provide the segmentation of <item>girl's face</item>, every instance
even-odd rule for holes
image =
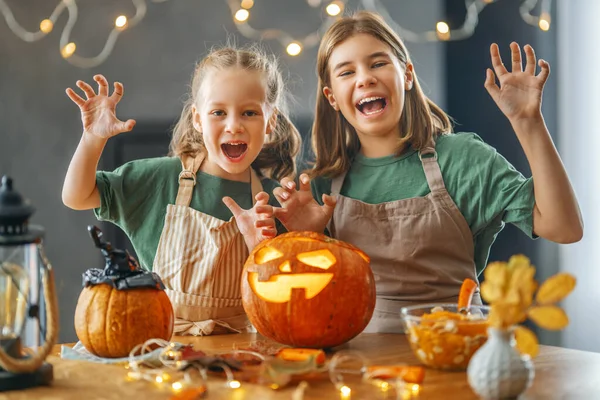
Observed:
[[[330,86],[323,89],[324,94],[333,108],[341,112],[346,119],[355,129],[361,141],[369,137],[391,137],[396,138],[400,135],[399,128],[399,122],[404,106],[405,90],[411,90],[413,81],[412,66],[409,62],[405,69],[394,54],[390,46],[370,34],[360,33],[354,35],[335,46],[328,61],[328,66]]]
[[[263,75],[257,71],[249,71],[238,68],[209,71],[204,79],[197,96],[198,100],[192,109],[194,127],[203,135],[203,139],[208,155],[202,166],[202,171],[230,180],[249,181],[249,168],[261,150],[268,134],[273,130],[276,117],[266,101],[266,89]]]

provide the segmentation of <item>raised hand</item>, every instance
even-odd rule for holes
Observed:
[[[275,220],[273,216],[273,207],[268,205],[269,195],[265,192],[260,192],[255,196],[256,202],[253,208],[246,210],[242,209],[231,197],[224,197],[223,201],[232,213],[236,221],[238,228],[244,237],[248,250],[252,251],[256,245],[266,239],[274,237],[278,234],[275,225]]]
[[[130,131],[135,125],[135,121],[131,119],[124,122],[120,120],[116,117],[116,107],[123,95],[123,85],[118,82],[114,82],[114,90],[111,96],[108,95],[108,83],[105,77],[101,75],[95,75],[94,78],[98,85],[98,93],[96,94],[93,89],[88,83],[81,81],[77,81],[76,84],[85,94],[86,98],[85,100],[76,93],[70,88],[66,88],[66,94],[81,109],[81,115],[84,131],[102,139],[108,139],[120,133]]]
[[[323,205],[320,205],[313,197],[310,187],[310,180],[307,174],[300,175],[300,188],[296,191],[296,185],[294,181],[288,178],[281,179],[281,187],[276,188],[273,192],[276,198],[282,206],[282,208],[275,208],[274,213],[275,217],[280,220],[288,231],[310,231],[322,233],[326,227],[333,214],[336,202],[335,197],[323,194]]]
[[[514,42],[510,44],[512,64],[510,73],[502,62],[497,44],[493,43],[490,48],[492,65],[494,70],[487,69],[486,74],[485,87],[502,112],[513,122],[533,118],[541,118],[542,91],[550,73],[549,63],[540,59],[538,63],[541,70],[536,76],[536,58],[533,48],[529,45],[523,46],[526,58],[525,70],[522,66],[521,51],[519,45]],[[495,76],[497,76],[500,86],[496,85]]]

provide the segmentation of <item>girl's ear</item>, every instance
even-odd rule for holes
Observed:
[[[331,89],[332,88],[330,88],[326,86],[323,89],[323,93],[324,95],[327,99],[329,103],[334,109],[334,110],[339,111],[339,107]]]
[[[200,116],[198,112],[195,104],[193,105],[192,106],[192,123],[195,129],[200,133],[202,133],[202,129]]]
[[[409,62],[406,64],[405,75],[405,90],[408,91],[412,90],[414,79],[414,71],[413,64]]]
[[[270,134],[271,133],[275,130],[277,123],[278,114],[278,110],[276,108],[272,113],[268,121],[267,127],[266,134]]]

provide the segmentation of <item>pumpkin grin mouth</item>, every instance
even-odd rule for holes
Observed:
[[[255,293],[264,300],[275,303],[284,303],[290,301],[292,293],[292,289],[305,289],[305,299],[311,299],[319,294],[329,283],[333,277],[333,273],[312,273],[284,274],[272,275],[268,281],[259,281],[257,272],[249,272],[248,279],[250,285]]]

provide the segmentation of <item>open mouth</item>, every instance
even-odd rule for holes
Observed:
[[[226,157],[234,161],[242,159],[246,152],[248,147],[246,143],[242,142],[229,142],[221,144],[221,148]]]
[[[387,105],[387,100],[383,97],[368,97],[360,100],[355,106],[363,115],[370,116],[378,114],[384,111]]]

